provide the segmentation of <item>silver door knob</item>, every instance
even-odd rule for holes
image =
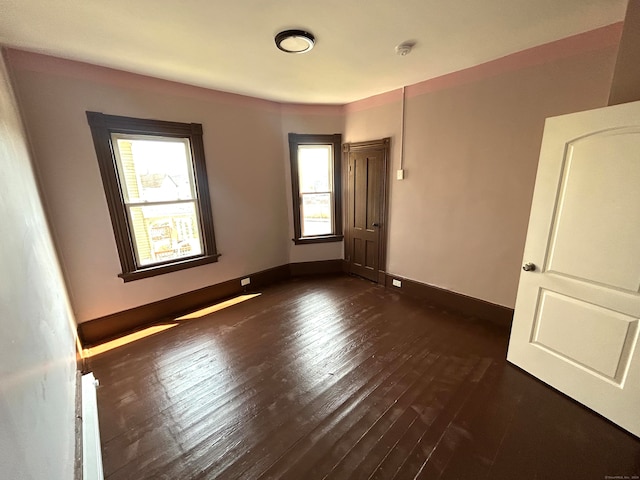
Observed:
[[[529,271],[535,271],[536,269],[536,267],[534,263],[528,262],[523,265],[523,270],[528,272]]]
[[[378,223],[373,223],[372,226],[374,227],[378,227],[381,225]]]

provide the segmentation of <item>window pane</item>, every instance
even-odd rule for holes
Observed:
[[[116,147],[116,156],[119,163],[118,167],[126,203],[135,203],[194,199],[190,151],[188,139],[156,137],[149,137],[143,139],[130,135],[112,134]]]
[[[197,216],[195,202],[186,202],[186,203],[139,206],[129,206],[129,212],[131,225],[133,230],[137,262],[141,266],[145,266],[166,261],[199,255],[203,254],[203,249]]]
[[[322,194],[302,194],[302,206],[301,210],[302,222],[302,236],[307,236],[328,235],[333,233],[332,207],[331,202],[331,193],[324,193]]]
[[[298,159],[299,183],[300,193],[323,192],[328,192],[332,191],[331,173],[332,145],[298,145]]]

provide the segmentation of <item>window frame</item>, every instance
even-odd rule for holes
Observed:
[[[336,242],[343,240],[342,210],[341,158],[342,134],[306,134],[288,133],[291,172],[294,230],[294,236],[292,240],[296,245],[305,244]],[[331,193],[333,206],[333,233],[325,235],[307,236],[302,236],[301,220],[302,208],[299,180],[298,155],[298,149],[299,145],[332,145],[333,188]]]
[[[99,112],[86,111],[86,115],[91,131],[119,256],[122,272],[118,275],[126,282],[216,262],[220,256],[217,252],[215,240],[211,202],[208,185],[201,124],[164,121],[103,114]],[[189,140],[200,231],[203,247],[203,254],[180,259],[173,259],[147,266],[141,266],[137,264],[133,232],[130,224],[117,166],[115,147],[112,140],[112,133],[118,134],[171,137]]]

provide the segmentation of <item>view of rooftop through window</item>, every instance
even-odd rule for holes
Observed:
[[[203,251],[198,216],[189,141],[185,138],[174,138],[127,135],[113,133],[112,138],[117,147],[116,154],[119,175],[128,216],[135,243],[136,259],[139,266],[146,266],[186,257],[201,255]]]

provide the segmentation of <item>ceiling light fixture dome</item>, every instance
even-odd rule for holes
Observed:
[[[286,30],[279,33],[275,36],[275,42],[277,47],[282,51],[294,54],[305,53],[311,50],[315,44],[315,38],[311,33],[301,30]]]

